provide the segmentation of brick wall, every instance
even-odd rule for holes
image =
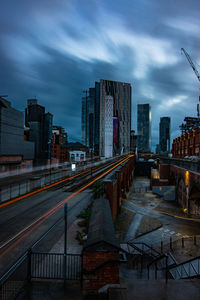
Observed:
[[[85,273],[83,276],[83,286],[84,290],[97,290],[107,284],[114,283],[119,283],[119,263],[117,262],[110,262],[94,272],[95,273]],[[88,271],[92,270],[102,264],[108,261],[109,260],[114,260],[118,261],[119,259],[119,254],[120,253],[111,251],[109,252],[84,252],[83,261],[83,270]]]
[[[121,204],[120,199],[121,195],[123,198],[129,190],[131,184],[133,180],[134,169],[135,163],[135,158],[132,158],[127,161],[124,165],[119,168],[112,173],[112,176],[108,176],[108,178],[104,180],[106,197],[109,201],[112,215],[114,221],[116,219],[117,213]]]

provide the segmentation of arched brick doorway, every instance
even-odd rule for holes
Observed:
[[[200,216],[200,185],[196,184],[194,184],[191,188],[190,190],[189,197],[190,210],[190,214],[196,215]]]

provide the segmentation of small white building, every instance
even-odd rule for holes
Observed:
[[[86,151],[74,150],[69,150],[69,160],[72,162],[81,162],[86,161]]]

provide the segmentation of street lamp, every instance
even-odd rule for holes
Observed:
[[[94,149],[90,148],[91,160],[91,177],[92,175],[92,170],[93,156],[93,150]]]
[[[186,199],[187,211],[187,215],[189,215],[189,172],[188,169],[185,173],[185,179],[186,193]]]
[[[52,151],[51,147],[53,146],[51,146],[52,144],[50,139],[48,142],[48,158],[50,161],[50,184],[51,182],[51,165]]]

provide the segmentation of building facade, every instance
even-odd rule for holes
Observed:
[[[30,128],[28,137],[29,141],[33,141],[35,144],[35,163],[38,164],[46,162],[44,161],[50,159],[51,155],[52,143],[51,145],[52,137],[53,115],[50,113],[45,113],[45,107],[40,105],[37,103],[37,99],[28,99],[27,102],[27,107],[25,110],[25,123],[26,127]]]
[[[198,127],[174,139],[172,145],[172,153],[174,157],[183,158],[185,157],[196,156],[200,157],[200,127]]]
[[[169,153],[170,151],[170,125],[170,117],[162,117],[160,118],[159,133],[159,138],[160,152],[163,153]]]
[[[74,143],[69,143],[65,146],[67,151],[68,151],[68,155],[70,163],[71,162],[77,162],[81,163],[86,162],[86,160],[88,152],[88,148],[84,145],[78,142]]]
[[[103,157],[110,157],[111,151],[113,156],[119,154],[128,153],[130,149],[131,114],[131,85],[128,83],[106,80],[100,80],[100,82],[95,82],[95,88],[90,88],[88,93],[82,100],[82,142],[91,149],[93,149],[94,153]],[[112,145],[112,151],[108,147],[108,135],[110,135],[109,145]],[[112,109],[110,108],[111,98],[112,100]],[[111,126],[112,128],[112,139],[111,136]],[[112,118],[111,115],[111,110],[112,112]]]
[[[138,151],[143,152],[151,152],[151,109],[150,104],[138,104],[137,107],[137,145]]]
[[[66,148],[67,140],[67,134],[62,126],[53,126],[52,135],[52,154],[51,158],[55,158],[60,162],[68,161],[68,153]]]
[[[136,147],[137,135],[135,135],[135,130],[131,130],[130,141],[130,152],[136,154]]]
[[[2,168],[0,168],[3,172],[9,170],[17,168],[21,168],[22,164],[24,164],[26,168],[32,168],[32,161],[34,158],[34,143],[27,141],[25,141],[24,136],[24,113],[15,109],[11,106],[11,102],[1,97],[0,98],[0,151],[1,163]],[[25,162],[31,162],[26,165]]]

